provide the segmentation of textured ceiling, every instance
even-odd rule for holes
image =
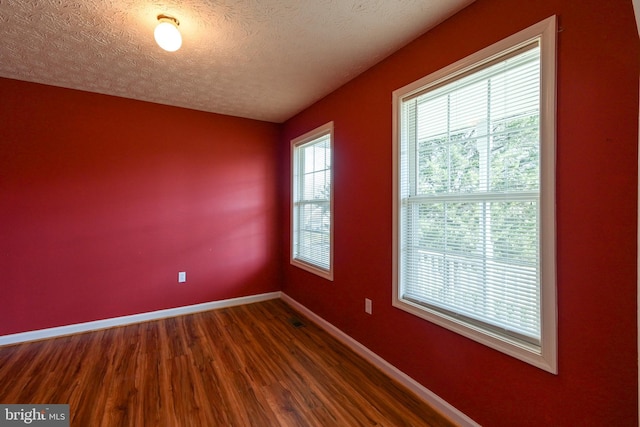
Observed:
[[[332,91],[474,0],[185,0],[177,1],[141,0],[0,0],[0,76],[237,116],[276,122],[282,122]],[[183,38],[183,48],[173,53],[164,52],[154,43],[153,32],[159,13],[178,17]]]

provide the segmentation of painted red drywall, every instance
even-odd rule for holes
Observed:
[[[631,0],[539,0],[533,1],[479,0],[327,97],[285,123],[281,144],[283,212],[289,212],[289,140],[333,119],[335,128],[334,170],[335,176],[335,279],[331,283],[288,264],[289,214],[285,214],[283,291],[375,352],[484,426],[638,426],[638,391],[636,297],[637,175],[639,44]],[[558,15],[557,134],[557,260],[559,373],[555,376],[392,307],[392,91],[460,59],[554,14]],[[364,298],[373,299],[373,315],[364,314]]]
[[[279,126],[273,124],[0,78],[0,335],[89,321],[279,290],[279,215],[277,199],[277,152]],[[187,284],[177,285],[177,271],[187,271]]]

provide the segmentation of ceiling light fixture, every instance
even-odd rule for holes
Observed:
[[[163,49],[170,52],[178,51],[182,44],[182,38],[178,28],[179,22],[176,18],[162,14],[157,16],[158,22],[159,22],[154,31],[154,37],[158,45]]]

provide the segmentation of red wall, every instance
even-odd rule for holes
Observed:
[[[335,280],[331,283],[288,264],[289,217],[286,213],[283,238],[285,274],[284,291],[484,426],[638,426],[638,393],[636,297],[637,173],[639,46],[631,0],[533,1],[479,0],[332,94],[285,123],[281,144],[283,212],[289,212],[289,140],[333,119],[335,127]],[[557,244],[559,375],[553,375],[392,307],[392,106],[392,91],[554,14],[558,15],[557,203]],[[364,314],[364,298],[373,299],[373,315]]]
[[[277,159],[278,125],[5,79],[0,81],[0,335],[89,321],[279,290],[280,262],[278,243],[280,232],[277,198]],[[187,271],[187,284],[177,285],[177,271]]]

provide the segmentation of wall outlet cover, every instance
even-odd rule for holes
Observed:
[[[372,314],[372,300],[367,298],[365,298],[365,312],[368,314]]]

